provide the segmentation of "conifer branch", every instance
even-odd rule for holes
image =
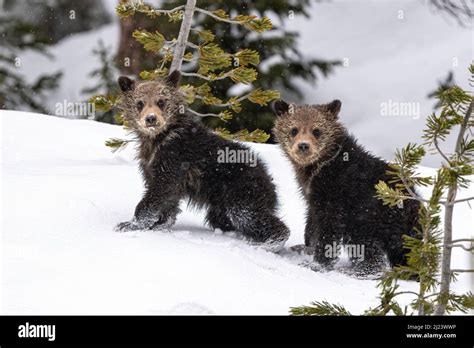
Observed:
[[[220,21],[232,24],[242,24],[242,22],[223,17],[220,17],[211,12],[198,7],[197,7],[194,9],[198,12],[202,13],[211,17],[219,21]]]
[[[195,10],[213,18],[220,21],[232,24],[244,25],[247,29],[258,32],[262,32],[271,29],[272,27],[271,21],[266,17],[259,19],[255,16],[248,16],[240,15],[234,18],[230,18],[223,10],[217,10],[212,12],[198,7],[196,7]]]
[[[216,117],[221,118],[223,117],[219,114],[215,113],[200,113],[190,108],[187,108],[188,111],[197,116],[202,117]]]
[[[434,136],[433,142],[436,149],[443,159],[446,161],[448,165],[450,164],[450,160],[444,153],[440,148],[439,145],[437,136]]]
[[[188,41],[187,43],[186,41],[186,44],[187,46],[195,49],[199,49],[200,47],[200,46]]]
[[[454,244],[454,243],[447,247],[453,248],[458,247],[463,249],[464,250],[469,252],[474,250],[474,247],[465,247],[464,245],[460,244]]]
[[[156,17],[162,15],[166,15],[171,16],[184,9],[186,5],[181,5],[169,10],[152,8],[151,6],[147,5],[142,2],[135,4],[130,1],[128,1],[119,4],[116,8],[117,14],[122,18],[134,15],[136,11],[137,12],[142,13],[150,17]]]
[[[210,78],[210,77],[198,73],[186,72],[182,72],[180,73],[184,76],[197,77],[204,80],[209,81],[223,80],[224,79],[230,76],[230,74],[229,72],[217,77]]]
[[[467,242],[469,242],[474,243],[474,239],[470,239],[466,238],[464,239],[458,239],[452,240],[452,243]]]
[[[416,200],[420,202],[429,204],[431,202],[430,201],[425,199],[420,196],[414,191],[412,190],[410,185],[408,183],[407,178],[406,180],[404,169],[402,164],[400,167],[400,171],[399,176],[404,186],[404,187],[410,195],[412,197]]]
[[[474,197],[470,197],[466,198],[455,200],[452,202],[452,205],[459,203],[468,201],[473,200],[474,200]]]

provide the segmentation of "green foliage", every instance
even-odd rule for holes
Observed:
[[[115,151],[123,150],[127,144],[128,145],[131,142],[133,142],[133,140],[127,140],[116,138],[109,138],[104,144],[110,148],[111,148],[112,152],[117,152]]]
[[[165,37],[157,31],[151,33],[145,30],[135,30],[132,35],[138,42],[142,44],[145,50],[157,53],[163,48],[165,41]]]
[[[343,306],[335,304],[331,304],[326,301],[319,302],[315,301],[316,302],[312,302],[310,306],[306,306],[294,307],[290,309],[291,315],[298,316],[349,316],[351,315]]]
[[[392,177],[389,182],[380,181],[375,187],[377,196],[386,205],[393,207],[403,205],[406,200],[415,200],[420,203],[418,225],[416,229],[419,238],[404,236],[404,246],[407,250],[407,265],[395,267],[385,273],[378,283],[380,290],[379,305],[365,311],[364,315],[404,315],[416,313],[420,315],[431,315],[439,312],[439,308],[443,308],[440,313],[450,313],[456,311],[465,313],[474,307],[474,298],[471,292],[461,295],[441,290],[443,284],[441,262],[446,249],[453,246],[444,244],[441,220],[442,207],[452,208],[456,202],[448,199],[456,196],[457,188],[468,187],[472,179],[468,176],[473,173],[473,146],[472,133],[468,128],[473,126],[472,118],[474,99],[470,94],[457,86],[453,86],[436,92],[441,110],[438,114],[433,114],[427,119],[426,128],[423,134],[424,143],[420,145],[410,143],[396,153],[395,159],[387,173]],[[446,162],[432,177],[420,177],[416,172],[416,168],[428,151],[436,151]],[[311,307],[304,306],[290,309],[292,314],[305,315],[330,315],[342,309],[323,301],[314,303]],[[455,127],[459,127],[458,140],[452,154],[445,154],[438,144],[444,141],[452,134]],[[408,291],[399,291],[398,280],[413,280],[418,279],[418,292]],[[427,186],[432,185],[431,197],[427,198],[420,197],[415,190],[415,186]],[[397,301],[397,295],[407,294],[415,296],[403,310]],[[451,273],[448,282],[455,281],[455,274],[449,269]],[[474,82],[474,64],[469,68]],[[444,226],[450,217],[445,216]]]
[[[231,65],[231,55],[223,51],[217,44],[213,43],[209,43],[199,47],[199,57],[198,61],[199,67],[198,73],[202,74],[206,74],[210,72],[227,68]]]
[[[89,101],[90,102],[94,104],[96,108],[96,110],[107,112],[112,110],[116,105],[117,99],[117,97],[110,95],[98,95],[90,98]]]
[[[257,129],[251,132],[245,129],[232,134],[231,135],[230,131],[223,128],[216,128],[214,131],[219,135],[229,140],[245,141],[250,142],[260,142],[262,143],[267,141],[270,136],[262,130]]]

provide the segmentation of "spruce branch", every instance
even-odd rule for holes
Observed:
[[[224,138],[230,140],[244,141],[251,142],[256,142],[260,143],[265,142],[270,138],[270,135],[263,131],[264,130],[257,129],[251,132],[245,129],[239,131],[235,133],[230,133],[227,129],[221,128],[215,128],[214,132]]]
[[[181,5],[169,10],[155,9],[149,5],[143,3],[143,1],[125,1],[116,6],[116,12],[121,19],[134,15],[137,12],[143,13],[149,17],[154,18],[163,15],[168,15],[171,21],[175,21],[181,17],[181,13],[185,6],[186,5]]]
[[[109,138],[105,143],[105,145],[111,148],[112,152],[116,152],[124,149],[129,143],[134,142],[134,140],[125,139],[115,138]]]
[[[458,203],[465,202],[472,200],[474,200],[474,197],[467,197],[469,198],[457,199],[459,200],[455,200],[450,204],[454,205]]]
[[[233,18],[230,18],[228,14],[223,10],[219,9],[211,12],[196,6],[195,10],[213,18],[220,21],[232,24],[244,25],[248,29],[260,33],[264,31],[272,29],[272,24],[270,20],[266,17],[259,19],[255,16],[250,16],[240,15]]]
[[[461,248],[466,251],[471,252],[469,251],[474,251],[474,246],[472,247],[465,247],[464,245],[460,244],[455,244],[453,243],[449,246],[447,247],[453,248],[457,247]]]
[[[290,309],[290,314],[294,316],[349,316],[352,314],[346,310],[343,306],[336,304],[332,304],[326,301],[319,302],[315,301],[308,306],[292,307]]]
[[[228,120],[232,118],[232,114],[231,114],[226,110],[223,111],[219,113],[201,113],[194,110],[188,107],[187,110],[196,116],[201,117],[215,117],[219,118],[224,121]]]
[[[459,273],[474,273],[474,269],[452,269],[451,272],[452,274]]]
[[[458,239],[452,240],[452,243],[467,242],[469,242],[474,243],[474,239],[462,238],[464,239]]]

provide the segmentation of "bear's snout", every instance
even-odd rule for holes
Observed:
[[[157,118],[155,114],[153,113],[149,113],[145,118],[145,123],[147,127],[156,126],[157,122]]]
[[[306,142],[300,142],[298,145],[298,150],[303,153],[305,153],[310,149],[310,145]]]

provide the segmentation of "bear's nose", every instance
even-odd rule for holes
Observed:
[[[155,114],[148,114],[145,119],[145,122],[147,126],[152,126],[156,125],[157,121],[157,116],[156,118]]]
[[[298,144],[298,148],[301,152],[305,153],[304,152],[308,151],[310,147],[308,143],[303,142]]]

